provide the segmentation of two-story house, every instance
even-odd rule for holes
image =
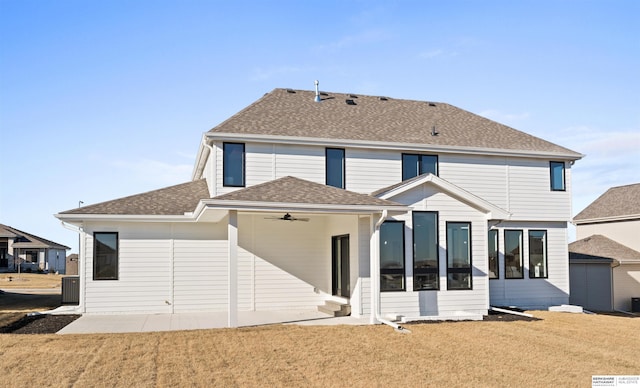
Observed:
[[[387,318],[483,316],[491,305],[541,308],[569,302],[567,224],[571,218],[571,165],[583,155],[445,103],[395,99],[390,97],[275,89],[203,135],[190,183],[62,212],[56,217],[81,229],[81,313],[119,312],[177,313],[191,311],[228,311],[230,327],[237,325],[237,311],[310,309],[331,300],[350,307],[352,316],[369,317],[371,324]]]
[[[640,183],[614,187],[609,189],[574,217],[573,221],[576,226],[576,241],[569,244],[570,262],[570,302],[595,311],[610,311],[615,310],[640,312]],[[631,303],[636,300],[635,308]]]

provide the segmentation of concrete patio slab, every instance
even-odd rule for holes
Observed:
[[[152,332],[225,328],[227,324],[227,312],[212,312],[208,313],[151,314],[85,314],[61,330],[56,334],[121,333]],[[246,327],[277,324],[317,325],[364,325],[369,323],[368,318],[342,317],[332,317],[317,311],[282,310],[280,311],[266,311],[260,312],[252,311],[238,312],[238,327]]]

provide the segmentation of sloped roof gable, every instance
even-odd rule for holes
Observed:
[[[640,218],[640,183],[615,187],[610,188],[603,194],[574,217],[574,221],[585,221],[604,218],[618,218],[623,217]]]
[[[0,237],[17,238],[22,238],[12,245],[17,248],[36,248],[63,249],[68,250],[72,248],[66,246],[23,231],[14,228],[6,225],[0,224]]]
[[[424,145],[535,152],[563,155],[568,158],[579,159],[582,155],[576,152],[448,104],[338,93],[323,93],[321,102],[314,102],[315,93],[311,91],[283,89],[275,89],[252,104],[209,131],[209,133],[280,136],[338,140],[349,140]],[[434,127],[438,134],[432,135]]]
[[[602,235],[593,235],[569,244],[570,259],[596,259],[604,258],[621,261],[638,261],[640,264],[640,252],[626,246],[610,239]]]
[[[371,206],[390,207],[403,205],[390,201],[378,198],[365,194],[357,193],[289,176],[252,186],[215,197],[211,200],[217,201],[233,201],[300,204],[307,204]]]
[[[144,193],[104,202],[66,211],[59,213],[61,215],[83,214],[120,215],[182,215],[185,213],[194,211],[200,200],[210,198],[207,184],[205,179],[198,180]]]

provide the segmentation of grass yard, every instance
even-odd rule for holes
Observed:
[[[541,312],[533,313],[543,321],[523,322],[468,322],[410,325],[413,334],[400,334],[386,326],[357,326],[313,327],[287,326],[152,333],[83,335],[0,335],[0,368],[3,372],[3,386],[172,386],[433,386],[437,387],[474,386],[590,386],[592,374],[640,375],[640,318]]]
[[[61,280],[65,275],[30,273],[4,273],[0,275],[0,289],[32,288],[61,288]]]

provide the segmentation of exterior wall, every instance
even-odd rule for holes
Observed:
[[[628,247],[635,250],[640,251],[640,239],[638,238],[640,235],[640,220],[633,220],[631,221],[624,221],[605,223],[600,223],[577,225],[576,228],[576,239],[578,240],[597,234],[602,235]]]
[[[490,279],[490,301],[492,306],[515,306],[532,309],[547,308],[553,305],[566,304],[569,300],[569,275],[567,233],[566,223],[558,222],[515,222],[505,221],[492,228],[499,230],[499,279]],[[523,231],[523,263],[524,279],[504,279],[504,229],[517,229]],[[538,278],[528,279],[529,263],[528,230],[547,230],[547,238],[548,278]]]
[[[640,298],[640,264],[624,264],[613,268],[614,296],[614,307],[616,310],[631,311],[631,298]]]
[[[406,292],[381,292],[381,314],[388,316],[402,315],[412,317],[434,315],[449,315],[459,311],[486,314],[488,310],[488,262],[486,245],[487,227],[485,215],[477,209],[471,207],[443,193],[438,192],[428,185],[423,185],[390,199],[411,206],[416,210],[438,211],[439,231],[439,261],[440,291],[413,291],[413,256],[412,225],[411,214],[395,217],[394,219],[405,221],[405,246]],[[472,262],[472,290],[447,290],[447,280],[446,225],[447,221],[452,222],[471,222]]]
[[[439,176],[444,179],[512,213],[512,220],[523,220],[568,221],[571,217],[571,177],[570,164],[566,162],[566,191],[550,191],[549,160],[455,154],[439,154]],[[255,143],[247,142],[245,146],[246,185],[250,186],[290,175],[318,183],[325,184],[325,147],[312,146]],[[348,190],[367,194],[401,181],[402,151],[350,148],[345,148],[345,185]],[[215,158],[215,191],[215,196],[239,189],[234,187],[222,187],[222,143],[216,143],[210,158]]]
[[[570,263],[570,278],[571,278],[569,303],[573,305],[579,305],[590,311],[610,311],[613,309],[612,278],[612,271],[610,263]]]

